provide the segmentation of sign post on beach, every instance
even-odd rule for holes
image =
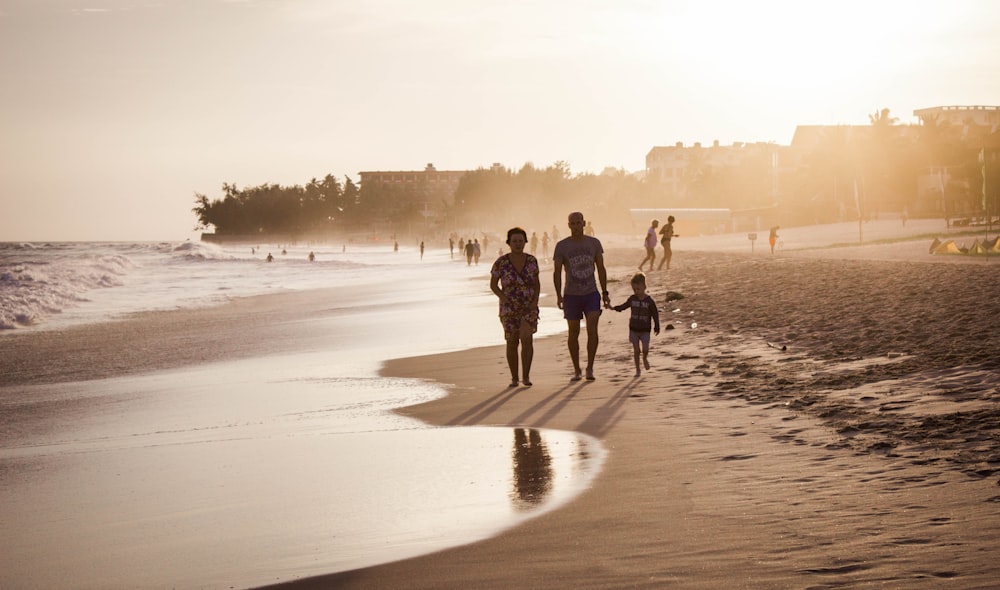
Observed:
[[[754,248],[754,243],[757,238],[757,234],[754,232],[747,234],[749,241],[750,239],[751,245],[751,251],[753,254]]]
[[[989,159],[988,155],[989,153],[986,147],[982,147],[979,156],[979,160],[981,164],[982,182],[982,203],[985,219],[986,217],[986,238],[987,240],[991,229],[992,218],[989,203],[987,188],[987,182]],[[994,157],[995,160],[995,152]]]

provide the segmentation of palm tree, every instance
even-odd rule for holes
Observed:
[[[958,152],[958,128],[936,114],[922,117],[918,145],[927,174],[937,176],[940,189],[940,205],[947,225],[950,225],[950,218],[953,207],[949,204],[948,183],[946,170],[955,163]]]
[[[883,108],[868,116],[871,125],[870,133],[865,142],[864,173],[868,205],[877,213],[887,205],[889,189],[895,168],[893,155],[897,152],[896,148],[899,136],[895,125],[899,119],[891,116],[889,108]]]

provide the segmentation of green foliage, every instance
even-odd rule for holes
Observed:
[[[196,229],[212,228],[222,236],[272,234],[296,236],[318,233],[410,229],[447,231],[469,227],[494,232],[516,225],[543,230],[562,223],[569,212],[578,210],[600,225],[599,231],[633,231],[629,209],[686,207],[749,210],[779,206],[786,223],[822,223],[866,216],[877,212],[906,210],[915,217],[938,213],[954,216],[974,214],[982,209],[982,165],[978,161],[979,148],[968,144],[958,128],[929,117],[919,126],[898,126],[887,108],[869,115],[870,126],[828,126],[816,145],[806,153],[779,152],[786,173],[776,191],[776,170],[771,166],[777,145],[747,144],[733,161],[710,160],[700,148],[687,152],[681,191],[674,193],[664,185],[621,170],[607,169],[600,174],[572,174],[569,163],[560,160],[543,169],[527,162],[517,171],[497,165],[463,174],[453,195],[437,185],[357,185],[348,177],[342,182],[332,175],[287,188],[273,183],[241,189],[234,184],[223,184],[220,200],[195,194]],[[936,169],[946,169],[950,180],[934,201],[917,200],[917,179]],[[990,210],[1000,208],[1000,181],[988,186]],[[998,163],[995,149],[987,165],[991,178],[996,178]],[[856,201],[854,183],[862,196]]]
[[[265,184],[240,190],[235,184],[223,183],[223,198],[212,200],[202,194],[196,194],[194,212],[197,218],[196,230],[214,228],[216,234],[234,236],[265,235],[300,235],[348,226],[351,219],[358,216],[361,208],[355,185],[348,177],[343,186],[335,176],[328,175],[321,181],[314,178],[304,187],[299,185],[285,187],[275,184]]]

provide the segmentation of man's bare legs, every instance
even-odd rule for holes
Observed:
[[[582,378],[582,373],[579,360],[579,348],[580,320],[567,320],[568,330],[567,343],[568,349],[574,370],[573,380],[578,380]]]
[[[599,342],[598,331],[601,312],[598,310],[596,311],[585,312],[588,339],[587,344],[587,351],[588,357],[586,373],[586,377],[589,381],[594,379],[594,374],[593,369]]]
[[[593,369],[599,342],[598,330],[599,326],[600,311],[585,312],[587,328],[587,358],[586,377],[589,381],[594,379]],[[568,328],[567,344],[574,370],[573,380],[579,380],[583,374],[580,364],[580,353],[579,338],[581,330],[580,320],[567,320]]]

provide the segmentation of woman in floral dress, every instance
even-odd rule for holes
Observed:
[[[517,387],[519,383],[519,358],[523,376],[520,383],[531,387],[530,372],[533,355],[533,335],[537,330],[539,309],[538,304],[540,291],[539,266],[536,257],[524,252],[527,241],[526,231],[518,226],[508,230],[506,242],[512,251],[499,257],[492,266],[490,288],[499,297],[499,317],[504,330],[506,342],[506,356],[512,379],[510,387]]]

